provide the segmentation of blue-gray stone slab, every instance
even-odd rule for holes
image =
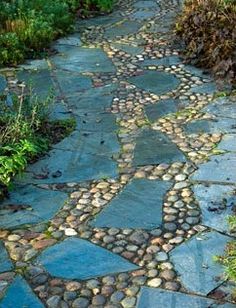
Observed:
[[[217,89],[216,84],[212,82],[213,83],[204,83],[203,85],[199,85],[195,86],[190,89],[191,91],[192,92],[202,94],[215,94],[213,93],[217,91]]]
[[[70,72],[64,71],[58,71],[58,69],[55,73],[57,80],[62,91],[64,95],[68,96],[72,94],[74,95],[77,92],[83,91],[91,88],[92,87],[92,83],[91,78],[79,74],[75,75]]]
[[[58,244],[46,249],[36,260],[36,264],[43,265],[52,276],[68,279],[79,279],[84,280],[88,279],[123,272],[137,270],[139,267],[129,262],[123,258],[107,250],[85,240],[71,237]]]
[[[7,86],[7,82],[4,76],[2,75],[0,75],[0,92],[4,91]]]
[[[221,141],[218,145],[217,149],[228,151],[236,152],[236,134],[228,134],[224,135]]]
[[[82,44],[80,37],[80,36],[77,32],[76,34],[68,36],[67,37],[58,39],[55,43],[57,44],[55,45],[64,45],[75,46],[80,47]]]
[[[208,185],[198,184],[193,186],[193,190],[196,198],[200,206],[202,215],[202,224],[209,227],[221,232],[229,233],[229,225],[227,221],[227,217],[234,214],[234,206],[236,203],[236,197],[234,194],[235,186],[225,185]]]
[[[140,75],[129,78],[128,81],[129,82],[133,84],[137,87],[146,91],[154,93],[158,95],[161,95],[174,90],[177,88],[180,83],[179,79],[178,79],[172,74],[167,73],[165,72],[149,71],[145,71],[143,75]]]
[[[112,62],[107,56],[105,52],[101,49],[97,48],[88,48],[76,47],[70,46],[64,53],[55,56],[51,58],[53,65],[57,68],[63,69],[68,71],[81,73],[84,72],[114,72],[116,71],[115,67]]]
[[[68,119],[72,117],[72,113],[68,108],[66,104],[62,101],[56,101],[55,103],[50,106],[49,107],[49,116],[48,114],[49,119],[53,121],[58,120],[64,120]]]
[[[45,70],[49,69],[49,67],[48,63],[46,59],[38,59],[40,60],[34,59],[36,60],[29,60],[25,61],[25,63],[21,65],[20,64],[20,68],[27,70]]]
[[[138,299],[137,308],[164,308],[168,307],[175,308],[205,308],[209,307],[214,308],[218,307],[225,308],[232,308],[236,306],[229,303],[222,303],[212,299],[200,297],[201,296],[192,295],[155,288],[143,287],[142,286],[140,294]]]
[[[75,131],[68,137],[63,140],[59,143],[53,146],[53,148],[57,149],[75,151],[82,153],[101,155],[109,155],[114,154],[119,152],[120,148],[116,133],[109,133],[97,132],[83,133],[79,131]]]
[[[9,198],[0,204],[0,228],[9,229],[15,228],[24,225],[34,224],[42,222],[46,222],[53,218],[56,214],[63,206],[67,198],[67,194],[57,191],[46,190],[29,185],[24,187],[18,187],[12,192],[10,194]]]
[[[200,165],[198,170],[195,171],[191,177],[192,180],[196,181],[219,182],[226,183],[230,183],[234,184],[236,181],[236,153],[232,152],[233,153],[227,153],[223,155],[217,155],[211,156],[209,161]]]
[[[161,118],[162,117],[170,113],[174,113],[178,111],[180,108],[180,101],[176,99],[164,99],[166,100],[161,100],[155,103],[156,104],[151,104],[144,107],[145,112],[149,121],[154,122]]]
[[[79,115],[79,114],[90,113],[101,113],[105,111],[106,111],[106,109],[111,107],[113,98],[114,96],[114,92],[117,88],[117,84],[111,84],[103,87],[93,88],[73,97],[69,97],[67,98],[69,106],[73,109],[73,113]]]
[[[211,79],[211,76],[207,73],[201,69],[198,68],[191,65],[185,65],[184,68],[185,71],[195,76],[205,79]]]
[[[216,117],[231,118],[236,120],[236,103],[231,101],[227,98],[222,98],[215,100],[210,104],[201,110],[204,112],[212,114],[216,116]]]
[[[94,132],[115,132],[118,128],[118,126],[116,122],[116,117],[115,115],[110,113],[90,114],[86,113],[86,114],[79,116],[76,117],[77,124],[77,128],[81,131]]]
[[[49,152],[48,155],[34,164],[29,166],[23,174],[18,180],[22,183],[62,183],[81,182],[91,180],[95,180],[107,178],[112,178],[117,177],[118,173],[117,168],[117,164],[107,155],[97,155],[81,153],[77,151],[57,150],[57,149]]]
[[[17,73],[17,77],[20,81],[24,81],[28,86],[32,87],[32,92],[42,98],[43,98],[47,97],[50,93],[50,92],[54,91],[54,87],[50,74],[49,70],[45,69],[41,70],[24,70],[20,71]]]
[[[150,165],[154,165],[162,163],[184,162],[186,161],[186,157],[184,155],[172,141],[165,135],[159,131],[149,129],[141,130],[141,134],[138,136],[134,153],[134,157],[133,164],[135,166]]]
[[[152,229],[160,226],[162,222],[162,209],[163,199],[166,193],[171,188],[171,183],[157,180],[135,179],[130,183],[129,183],[119,195],[111,201],[105,209],[95,217],[91,224],[95,227],[104,227],[127,228],[133,228]]]
[[[30,287],[27,283],[21,276],[17,276],[13,281],[9,287],[7,289],[5,294],[3,298],[0,302],[0,308],[43,308],[44,306],[42,302],[39,299],[33,292]]]
[[[189,123],[184,126],[184,128],[187,134],[192,134],[213,133],[236,133],[236,128],[235,119],[225,118],[219,117],[221,118],[216,118],[213,120],[199,120],[192,122]]]
[[[86,19],[81,19],[78,21],[77,28],[80,29],[81,29],[93,26],[101,26],[105,27],[106,26],[110,26],[118,22],[120,22],[122,17],[118,15],[117,16],[116,13],[111,15],[100,16],[92,18]]]
[[[225,278],[224,277],[224,269],[222,265],[214,261],[214,256],[219,256],[224,254],[224,249],[228,242],[232,241],[231,237],[223,235],[214,231],[194,236],[193,238],[185,242],[170,252],[170,261],[173,263],[181,281],[183,286],[188,290],[197,294],[206,295],[221,284]]]
[[[159,8],[159,6],[156,1],[148,0],[144,1],[139,1],[135,2],[133,6],[136,8],[141,9],[146,9],[150,8],[149,9],[153,8],[154,9]]]
[[[113,43],[112,46],[129,54],[134,55],[141,54],[144,50],[144,48],[139,46],[135,46],[126,44],[118,43]]]
[[[2,241],[0,241],[0,273],[5,272],[12,270],[13,266],[13,265],[9,257],[4,245]]]
[[[177,56],[173,55],[173,56],[164,57],[159,59],[160,58],[151,59],[147,59],[139,63],[139,64],[141,67],[154,66],[168,66],[177,65],[181,63],[181,59]]]
[[[140,21],[146,20],[151,18],[155,16],[156,14],[156,12],[152,11],[137,11],[128,16],[132,19],[136,19]]]
[[[108,39],[115,39],[116,37],[125,36],[132,34],[137,33],[141,26],[142,25],[135,21],[131,21],[125,20],[123,22],[106,29],[104,33],[104,37]]]

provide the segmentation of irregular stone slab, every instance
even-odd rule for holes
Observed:
[[[176,99],[168,99],[164,100],[161,100],[159,101],[155,104],[151,104],[144,107],[145,112],[148,118],[151,122],[155,122],[156,121],[162,117],[170,113],[174,113],[178,111],[180,108],[180,101]]]
[[[152,229],[160,226],[162,222],[162,209],[163,199],[166,193],[171,188],[171,183],[162,181],[142,179],[135,179],[130,183],[129,183],[119,195],[111,201],[105,209],[95,217],[91,224],[95,227],[104,227],[127,228],[131,228]]]
[[[153,66],[168,66],[177,65],[181,63],[181,59],[177,56],[173,55],[174,56],[165,57],[158,59],[160,58],[152,59],[147,59],[143,61],[138,65],[142,67]]]
[[[106,155],[97,155],[82,153],[75,151],[53,150],[48,153],[48,156],[40,160],[34,164],[29,166],[26,171],[21,178],[18,178],[18,181],[25,183],[62,183],[81,182],[91,180],[109,178],[114,178],[118,176],[117,169],[117,165],[111,158]]]
[[[191,92],[202,94],[212,94],[217,91],[217,88],[215,83],[205,83],[205,84],[192,87],[190,90],[191,90]]]
[[[151,9],[151,8],[155,9],[155,12],[158,7],[159,9],[159,6],[156,1],[148,0],[145,1],[138,1],[133,4],[134,8],[143,9]]]
[[[203,70],[198,68],[191,65],[185,65],[184,68],[185,71],[195,76],[205,79],[212,79],[210,75]]]
[[[10,197],[3,202],[0,206],[0,228],[12,229],[20,226],[25,225],[34,224],[42,222],[46,222],[53,218],[57,212],[61,209],[65,202],[67,198],[67,194],[59,191],[54,191],[37,188],[31,185],[24,187],[16,187],[13,192],[10,193]]]
[[[151,18],[155,16],[156,14],[156,12],[152,11],[138,11],[136,12],[135,12],[129,15],[130,18],[132,19],[136,19],[140,21],[146,20]]]
[[[199,294],[206,295],[221,284],[223,280],[224,268],[218,263],[213,260],[213,257],[223,255],[225,247],[228,242],[232,241],[231,237],[223,235],[217,232],[213,231],[198,235],[197,235],[190,239],[171,251],[170,258],[173,263],[183,285],[189,291]]]
[[[236,135],[234,134],[227,134],[229,135],[224,135],[221,141],[218,145],[217,149],[228,151],[232,151],[235,152],[236,150]]]
[[[158,131],[149,129],[141,130],[141,134],[138,136],[134,153],[134,157],[133,164],[134,166],[153,165],[164,163],[171,163],[179,161],[182,162],[187,161],[184,155],[178,148],[167,136],[162,133]]]
[[[106,29],[104,33],[104,37],[111,40],[116,38],[117,37],[126,36],[128,35],[137,33],[141,26],[142,25],[135,21],[131,21],[125,20],[124,21],[112,27]]]
[[[144,50],[144,48],[139,46],[134,46],[126,44],[117,43],[113,43],[112,46],[127,53],[132,55],[136,55],[141,54]]]
[[[20,65],[20,68],[27,70],[48,70],[49,68],[48,63],[46,59],[37,59],[33,60],[26,60],[24,64]]]
[[[79,279],[84,280],[92,278],[134,270],[138,269],[139,267],[129,262],[123,258],[105,249],[91,243],[85,240],[70,237],[58,244],[57,244],[46,249],[36,260],[36,264],[43,265],[52,276],[59,277],[65,279]]]
[[[6,293],[3,298],[0,302],[0,307],[3,308],[24,308],[22,307],[29,308],[31,307],[36,308],[43,308],[44,306],[42,302],[39,299],[33,292],[29,285],[27,283],[22,277],[18,276],[16,276],[12,283],[7,289]]]
[[[114,132],[118,129],[118,125],[116,123],[116,118],[114,114],[109,113],[91,114],[85,113],[87,114],[76,117],[77,124],[77,128],[81,131],[94,132]]]
[[[4,245],[2,241],[0,241],[0,273],[9,271],[13,269],[13,265],[9,257]]]
[[[158,95],[161,95],[174,90],[177,88],[180,83],[180,81],[172,74],[167,73],[163,72],[149,71],[144,71],[146,72],[142,75],[135,76],[128,79],[128,82],[132,83],[137,87],[146,91],[154,93]]]
[[[184,128],[187,134],[192,134],[213,133],[235,133],[236,131],[235,119],[223,118],[217,118],[213,120],[199,120],[192,122],[189,123],[184,126]]]
[[[53,121],[60,120],[64,120],[72,118],[72,112],[68,109],[67,104],[66,104],[62,101],[56,101],[55,103],[50,106],[49,107],[49,116],[48,114],[49,119]]]
[[[200,165],[198,170],[194,172],[194,173],[191,177],[192,180],[199,181],[222,182],[223,183],[232,183],[232,184],[236,182],[236,153],[227,153],[223,155],[217,155],[211,156],[210,161],[207,162]]]
[[[194,185],[193,190],[196,198],[200,206],[202,215],[202,224],[217,230],[221,232],[229,233],[229,226],[227,221],[227,217],[234,214],[234,204],[236,204],[236,196],[234,195],[235,187],[226,185],[204,185],[200,184],[198,185]]]
[[[115,67],[112,62],[107,56],[105,52],[101,49],[97,48],[92,48],[72,47],[70,46],[65,52],[64,54],[53,56],[51,60],[55,67],[73,72],[79,72],[77,73],[88,72],[114,72],[116,71]]]
[[[221,303],[215,300],[187,294],[160,289],[146,287],[142,287],[140,295],[138,301],[137,308],[163,308],[168,306],[172,308],[180,308],[184,307],[189,308],[203,308],[210,307],[232,308],[236,306],[229,303]]]
[[[62,71],[58,71],[58,69],[55,73],[56,78],[63,93],[63,94],[67,96],[73,94],[73,95],[77,92],[83,91],[92,88],[92,83],[91,78],[81,75],[75,75],[70,72]]]
[[[39,70],[35,71],[31,70],[24,70],[20,71],[17,73],[17,77],[20,81],[24,81],[28,86],[32,87],[32,92],[36,95],[43,99],[48,96],[51,92],[55,92],[54,86],[51,78],[49,70],[45,69],[43,70]]]
[[[236,104],[229,99],[227,98],[219,98],[221,99],[213,100],[215,101],[201,110],[204,112],[209,113],[214,115],[217,117],[229,118],[236,119]]]
[[[61,38],[56,41],[56,45],[65,45],[81,47],[82,43],[80,37],[81,36],[77,33],[74,34],[63,38]]]
[[[78,29],[81,29],[93,26],[101,26],[105,27],[110,26],[116,23],[121,21],[122,17],[114,12],[114,13],[110,15],[100,16],[92,18],[79,20],[77,26]]]
[[[113,98],[114,97],[114,93],[117,89],[117,84],[111,84],[106,86],[97,88],[93,88],[77,95],[74,97],[70,97],[67,99],[70,107],[73,109],[73,113],[78,115],[86,113],[101,113],[105,111],[106,111],[106,109],[111,107]]]
[[[4,76],[2,75],[0,75],[0,92],[4,91],[7,86],[7,82]]]
[[[79,131],[76,131],[59,143],[53,146],[53,148],[63,150],[77,151],[81,153],[93,154],[100,155],[107,155],[105,154],[111,155],[119,152],[120,148],[116,133],[103,133],[101,132],[83,133]]]

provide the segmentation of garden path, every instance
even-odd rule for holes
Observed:
[[[214,256],[223,254],[225,244],[233,239],[225,219],[234,211],[236,175],[236,105],[228,98],[215,98],[216,86],[211,76],[198,69],[183,63],[179,56],[179,49],[174,44],[171,26],[181,6],[178,0],[142,0],[132,1],[128,0],[120,3],[112,14],[78,22],[75,34],[59,40],[52,46],[59,52],[47,59],[30,61],[16,71],[18,81],[33,82],[34,92],[43,99],[52,87],[58,97],[50,115],[51,119],[75,118],[77,124],[74,132],[52,148],[46,157],[29,166],[23,176],[17,179],[15,189],[0,207],[0,291],[1,296],[0,307],[6,308],[39,307],[64,308],[103,307],[112,308],[145,307],[235,307],[230,296],[233,285],[225,280],[222,266],[212,260]],[[18,210],[11,210],[11,204],[20,206]],[[4,85],[5,81],[1,77],[0,84]]]

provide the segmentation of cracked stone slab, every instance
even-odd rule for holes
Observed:
[[[215,83],[211,82],[209,83],[203,83],[205,84],[195,86],[190,89],[191,92],[202,94],[212,94],[216,92],[217,92],[217,88]]]
[[[211,156],[209,161],[200,165],[198,171],[197,169],[191,177],[192,180],[197,181],[219,182],[226,183],[235,183],[236,181],[236,153],[232,152],[233,153],[227,153],[223,155],[217,155]]]
[[[143,67],[152,66],[168,66],[177,65],[181,63],[181,59],[177,56],[173,55],[173,56],[164,57],[159,59],[158,58],[152,59],[147,59],[139,63],[139,66]]]
[[[200,206],[202,215],[202,224],[209,227],[221,232],[229,233],[229,225],[227,221],[227,217],[234,214],[234,206],[236,202],[235,186],[225,185],[208,185],[198,184],[193,186],[194,195]]]
[[[154,122],[158,120],[160,118],[170,113],[176,113],[182,107],[180,101],[175,99],[164,99],[166,100],[161,100],[155,103],[156,104],[151,104],[144,107],[144,110],[146,114],[149,121]]]
[[[166,193],[170,188],[172,184],[164,181],[141,179],[135,179],[125,187],[123,191],[108,204],[106,208],[100,212],[90,224],[94,227],[136,228],[149,229],[159,227],[162,222],[162,209],[163,199]]]
[[[45,70],[49,69],[48,61],[45,59],[37,59],[33,60],[26,60],[24,64],[20,65],[20,68],[27,70]]]
[[[184,68],[185,71],[197,77],[199,77],[205,79],[212,79],[210,75],[211,74],[207,74],[209,73],[203,71],[203,70],[191,65],[185,65]]]
[[[53,148],[62,150],[77,151],[81,153],[86,153],[91,154],[102,155],[119,153],[120,147],[117,137],[115,133],[92,132],[88,133],[83,133],[79,131],[74,131],[71,135],[63,140],[57,144],[53,146]]]
[[[36,184],[43,183],[47,184],[52,183],[70,183],[75,182],[77,183],[85,181],[102,179],[107,178],[116,178],[118,174],[117,167],[117,163],[115,163],[109,155],[97,155],[82,153],[76,151],[58,150],[56,149],[49,152],[47,156],[46,156],[34,164],[28,166],[28,167],[21,177],[18,177],[18,182],[23,183],[31,183]]]
[[[57,212],[61,209],[68,197],[67,194],[59,191],[46,190],[29,185],[30,186],[21,187],[19,186],[15,188],[13,192],[10,192],[10,197],[0,204],[0,228],[12,229],[24,225],[35,224],[37,223],[46,222],[53,218]]]
[[[86,114],[78,116],[75,118],[77,122],[77,126],[76,128],[81,131],[92,132],[116,132],[119,128],[116,122],[116,117],[114,114],[108,113],[92,114],[86,113]]]
[[[236,133],[236,126],[235,121],[234,119],[224,118],[217,118],[213,120],[199,120],[192,122],[188,123],[184,126],[184,130],[185,130],[187,134],[192,134],[213,133]]]
[[[209,232],[196,235],[191,239],[183,243],[179,246],[171,251],[170,255],[170,259],[173,263],[183,285],[188,291],[203,295],[205,296],[218,286],[225,280],[224,275],[224,267],[213,260],[214,256],[218,256],[223,255],[226,244],[232,240],[232,238],[214,231]]]
[[[13,265],[10,259],[6,250],[3,242],[1,240],[0,243],[0,273],[7,272],[7,271],[11,271],[13,269]]]
[[[144,71],[144,74],[128,78],[128,82],[129,82],[135,85],[135,86],[148,92],[151,92],[160,95],[167,93],[174,90],[179,86],[180,82],[178,78],[177,78],[172,74],[164,72],[150,71]]]
[[[111,27],[106,29],[104,33],[104,37],[111,40],[116,38],[117,37],[126,36],[132,34],[134,34],[138,32],[141,26],[141,24],[135,21],[133,21],[125,20]]]
[[[4,76],[2,75],[0,75],[0,92],[4,91],[7,86],[7,82]]]
[[[51,58],[51,61],[55,67],[64,70],[81,73],[84,72],[104,72],[102,73],[109,72],[114,72],[116,71],[115,67],[112,62],[107,56],[103,50],[99,48],[93,48],[73,47],[69,46],[69,48],[65,50],[65,52],[55,56]]]
[[[172,163],[177,161],[184,162],[186,161],[186,157],[184,155],[172,141],[165,135],[162,132],[150,129],[143,129],[137,139],[134,154],[133,165],[136,166],[150,165],[154,165],[162,163]]]
[[[233,152],[236,152],[236,134],[226,134],[228,135],[224,135],[221,141],[218,145],[217,149]]]
[[[36,260],[36,264],[44,266],[49,273],[53,276],[65,279],[79,279],[84,280],[107,275],[130,271],[137,270],[139,267],[116,254],[115,254],[88,241],[71,237],[58,244],[45,249]]]
[[[72,112],[68,109],[67,105],[64,101],[60,100],[58,101],[57,101],[49,107],[49,112],[48,116],[50,120],[54,121],[59,120],[67,120],[72,118]]]
[[[16,276],[16,277],[7,289],[5,294],[3,298],[0,301],[0,308],[19,308],[26,307],[43,308],[44,306],[42,302],[39,299],[34,293],[26,281],[20,276]]]
[[[215,115],[216,117],[231,118],[236,120],[236,107],[236,103],[227,98],[220,98],[213,101],[213,102],[201,110],[204,112]],[[236,121],[235,122],[235,127],[236,125]]]
[[[58,39],[55,43],[55,45],[65,45],[81,47],[82,43],[80,37],[81,36],[77,33],[74,34],[63,38]]]
[[[163,308],[167,307],[176,308],[180,308],[184,307],[189,308],[204,308],[208,307],[217,308],[215,307],[222,308],[232,308],[236,306],[229,303],[223,303],[210,298],[206,298],[194,295],[187,294],[179,292],[175,292],[156,288],[142,287],[140,294],[138,299],[137,308]]]

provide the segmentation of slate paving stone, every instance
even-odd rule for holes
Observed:
[[[117,49],[121,50],[127,53],[132,55],[136,55],[141,54],[144,50],[144,48],[139,46],[135,46],[126,44],[117,43],[113,43],[112,46]]]
[[[72,118],[72,113],[68,108],[66,104],[62,101],[56,101],[55,103],[50,106],[49,107],[49,116],[48,114],[49,119],[54,121],[59,120],[64,120]]]
[[[4,91],[7,86],[7,82],[4,76],[2,75],[0,75],[0,92]]]
[[[167,99],[165,100],[161,100],[159,101],[155,104],[151,104],[144,107],[145,112],[149,121],[154,122],[158,120],[160,118],[170,113],[176,113],[181,107],[181,103],[179,100],[175,99]]]
[[[85,240],[70,237],[58,244],[50,247],[43,251],[41,255],[36,259],[35,263],[44,266],[49,273],[53,276],[65,279],[79,279],[83,280],[123,272],[132,271],[138,269],[139,267],[129,262],[123,258],[107,250]]]
[[[232,308],[236,306],[229,303],[222,303],[218,301],[208,298],[176,292],[161,289],[145,287],[142,287],[138,301],[137,308],[163,308],[167,307],[176,308],[180,308],[184,307],[189,308],[205,308],[209,307],[214,308],[218,307],[225,308]]]
[[[199,120],[192,122],[189,123],[184,126],[184,130],[185,130],[187,134],[192,134],[213,133],[236,133],[236,126],[235,121],[234,119],[224,118],[215,118],[217,119],[207,120]]]
[[[221,284],[224,279],[224,269],[222,265],[214,261],[213,257],[223,255],[225,247],[228,242],[232,241],[231,237],[223,235],[214,231],[198,234],[171,251],[170,255],[170,259],[173,263],[183,285],[188,291],[193,292],[197,294],[206,295]]]
[[[121,36],[126,36],[132,34],[134,34],[138,32],[141,26],[142,25],[135,21],[124,20],[124,21],[118,24],[106,29],[104,32],[104,37],[111,40]]]
[[[31,308],[31,307],[36,308],[43,308],[44,306],[43,304],[33,292],[32,290],[25,280],[20,276],[16,276],[12,283],[7,289],[6,293],[3,298],[0,302],[0,308]]]
[[[133,4],[134,9],[135,8],[142,9],[151,9],[151,8],[155,9],[155,13],[156,11],[156,10],[159,6],[156,1],[147,0],[145,1],[138,1]]]
[[[61,38],[56,41],[56,45],[64,45],[75,46],[79,47],[82,46],[82,41],[81,43],[80,35],[77,33],[74,34],[63,38]]]
[[[114,94],[117,89],[117,84],[111,84],[106,86],[97,88],[93,88],[88,90],[73,97],[67,97],[68,103],[71,109],[73,109],[73,113],[77,115],[83,114],[96,113],[102,113],[106,111],[106,109],[111,107],[113,98],[115,94]]]
[[[182,152],[178,148],[167,136],[160,132],[155,130],[148,129],[144,129],[137,138],[134,153],[133,165],[136,166],[150,165],[154,165],[162,163],[172,163],[178,161],[185,162],[186,158]]]
[[[55,92],[55,88],[52,81],[49,70],[45,69],[41,70],[23,70],[18,72],[17,74],[17,78],[22,82],[24,81],[26,84],[32,88],[32,92],[36,95],[43,99],[48,96],[51,92]]]
[[[227,153],[223,155],[217,155],[211,156],[210,160],[207,162],[200,165],[198,170],[195,171],[191,177],[192,180],[197,181],[221,182],[224,183],[235,183],[236,181],[236,153],[232,152],[233,153]]]
[[[222,150],[236,152],[236,134],[226,134],[228,135],[224,135],[220,143],[218,144],[217,149]]]
[[[156,14],[156,12],[154,11],[138,11],[136,12],[135,12],[129,15],[130,18],[132,19],[136,19],[140,21],[143,21],[151,18],[155,16]]]
[[[57,212],[61,209],[65,202],[68,197],[65,193],[57,191],[46,190],[29,185],[24,187],[16,187],[13,192],[10,192],[10,197],[0,204],[0,228],[9,229],[15,228],[23,225],[34,224],[42,222],[46,222],[53,218]]]
[[[143,75],[140,75],[129,78],[128,81],[129,82],[133,84],[137,87],[146,91],[154,93],[158,95],[161,95],[174,90],[177,88],[180,83],[179,79],[178,79],[172,74],[167,73],[163,72],[147,71],[145,71]]]
[[[202,85],[195,86],[190,89],[191,92],[203,94],[214,94],[212,93],[217,92],[217,88],[215,83],[211,82],[213,83],[206,83]]]
[[[62,54],[51,57],[51,61],[56,68],[58,68],[69,71],[74,72],[80,73],[85,72],[104,72],[102,73],[109,72],[114,72],[116,71],[115,67],[112,62],[107,56],[103,50],[99,48],[86,48],[69,46]]]
[[[122,17],[114,12],[113,14],[109,15],[101,16],[87,19],[81,20],[83,19],[80,19],[77,25],[77,28],[80,30],[84,28],[90,27],[93,26],[103,26],[103,27],[107,26],[107,27],[112,25],[116,23],[121,21]]]
[[[123,191],[118,196],[112,200],[104,210],[95,217],[91,224],[94,227],[136,228],[149,229],[155,228],[161,225],[162,221],[162,209],[163,199],[166,193],[171,186],[171,183],[160,181],[155,181],[144,179],[135,179],[125,187]]]
[[[91,114],[87,113],[84,115],[78,116],[75,118],[77,122],[77,127],[80,131],[95,132],[113,132],[117,131],[119,127],[118,126],[116,122],[116,116],[113,114],[109,113]]]
[[[201,209],[202,219],[202,224],[209,227],[221,232],[229,233],[229,225],[227,221],[227,217],[234,214],[234,206],[236,203],[235,186],[225,185],[207,185],[199,184],[193,186],[193,190],[196,198],[199,204]]]
[[[203,70],[191,65],[185,65],[184,68],[185,71],[193,75],[194,76],[195,76],[205,79],[210,79],[208,80],[212,79],[209,73],[203,71]]]
[[[236,103],[227,98],[222,98],[215,100],[210,104],[201,110],[204,112],[212,114],[216,116],[216,117],[231,118],[236,120]],[[235,124],[236,126],[236,121]]]
[[[92,87],[92,83],[91,78],[82,75],[76,74],[78,75],[71,74],[71,72],[61,71],[57,70],[54,74],[64,95],[68,96],[72,93],[74,94],[77,92],[83,91],[91,88]]]
[[[152,66],[168,66],[177,65],[181,63],[181,59],[177,56],[167,56],[169,57],[165,57],[158,59],[159,58],[151,59],[147,59],[139,63],[139,66],[143,67]]]
[[[79,131],[75,131],[68,137],[63,140],[59,143],[53,146],[53,148],[62,150],[77,151],[81,153],[84,153],[100,155],[104,155],[108,154],[109,155],[117,153],[120,151],[120,146],[117,137],[116,133],[105,133],[101,132],[83,133]]]
[[[4,245],[2,241],[0,241],[0,273],[7,272],[7,271],[11,271],[13,267],[13,265],[9,257]]]
[[[58,150],[56,149],[49,152],[48,155],[34,164],[29,166],[23,174],[18,180],[21,183],[31,183],[35,184],[44,183],[62,183],[81,182],[91,180],[95,180],[107,178],[113,178],[117,177],[118,173],[117,169],[117,165],[111,158],[106,155],[96,155],[84,153],[80,153],[77,151],[70,151]]]
[[[49,69],[49,68],[47,60],[43,59],[36,59],[34,60],[26,60],[24,64],[20,65],[20,68],[27,70],[45,70]]]

